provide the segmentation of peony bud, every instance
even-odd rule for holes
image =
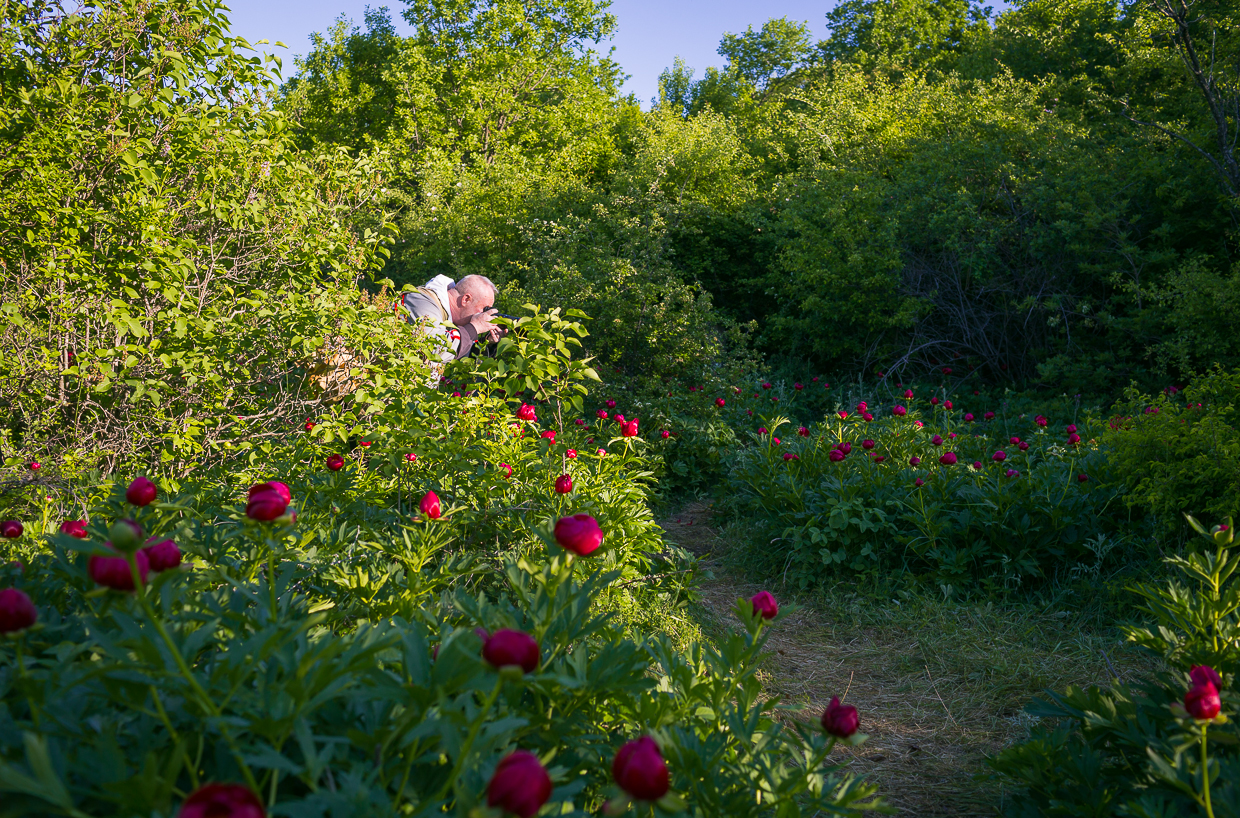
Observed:
[[[126,499],[130,504],[141,507],[147,506],[155,500],[158,492],[155,484],[145,477],[137,477],[129,486],[126,492]]]
[[[974,422],[974,415],[971,413],[965,413],[964,418],[965,422]]]
[[[19,521],[13,520],[7,520],[0,523],[0,536],[10,539],[16,539],[22,536],[24,529],[23,525]]]
[[[715,405],[721,408],[725,406],[726,402],[724,398],[720,397],[715,400]]]
[[[1070,424],[1066,427],[1065,432],[1070,434],[1078,431],[1076,424]]]
[[[873,414],[867,412],[862,415],[863,421],[869,422],[873,420]]]
[[[906,415],[907,411],[906,407],[900,405],[896,405],[892,410],[892,414],[895,416],[902,417]]]
[[[40,470],[41,466],[39,462],[35,461],[31,461],[26,465],[31,472]]]
[[[622,424],[626,422],[625,416],[618,413],[613,416],[613,420],[618,424]]]
[[[839,462],[845,460],[845,455],[841,450],[836,449],[831,451],[828,456],[831,462]]]
[[[522,403],[516,412],[516,417],[521,420],[535,422],[537,421],[536,413],[534,407],[528,404]]]
[[[37,610],[28,596],[20,590],[13,588],[8,588],[0,591],[0,634],[9,634],[24,630],[34,625],[37,620]]]
[[[759,427],[758,432],[759,435],[764,435],[768,434],[768,430],[764,427]]]
[[[942,465],[949,466],[957,463],[957,457],[955,453],[951,452],[947,452],[941,456],[940,455],[939,461]]]
[[[1000,450],[991,455],[994,462],[1003,462],[1006,458],[1006,452]]]
[[[553,430],[547,430],[541,433],[541,438],[550,440],[551,445],[555,443],[556,432]]]
[[[940,446],[944,442],[941,436],[936,434],[932,438],[930,442],[935,446]]]
[[[416,462],[418,458],[417,453],[409,452],[404,455],[406,461],[410,463]]]
[[[770,620],[774,618],[778,612],[778,605],[773,595],[766,591],[761,591],[750,599],[753,609],[754,615],[761,615],[763,619]]]
[[[670,431],[665,429],[660,431],[660,438],[667,440],[670,436]]]
[[[910,457],[909,464],[912,466],[917,466],[921,463],[921,459],[916,456]]]
[[[924,480],[919,477],[914,480],[915,487],[921,488],[924,484]]]
[[[874,440],[868,439],[862,441],[862,446],[864,450],[869,451],[875,448],[876,444]]]
[[[288,494],[288,488],[283,483],[259,483],[251,487],[245,513],[248,518],[258,521],[267,522],[283,516],[287,510],[291,498]]]
[[[560,546],[579,556],[588,556],[600,546],[603,539],[603,533],[595,518],[586,514],[577,514],[567,517],[560,518],[555,525],[554,532],[555,539]]]
[[[577,459],[577,450],[569,448],[565,453],[565,457],[569,459]]]
[[[612,768],[613,776],[617,784],[634,799],[646,801],[654,801],[664,796],[669,790],[669,774],[658,746],[652,738],[644,736],[637,740],[626,743],[617,753],[613,760]]]
[[[638,419],[634,419],[622,425],[621,430],[622,437],[634,437],[638,435]]]
[[[574,420],[575,425],[580,426],[586,426],[586,422],[583,418],[578,418]]]
[[[172,539],[165,539],[148,545],[139,552],[146,555],[150,569],[157,573],[178,567],[182,561],[182,552]]]
[[[944,408],[950,411],[953,407],[952,402],[949,400],[945,400],[944,403]]]
[[[1208,682],[1212,684],[1217,688],[1221,690],[1223,683],[1219,674],[1211,666],[1193,666],[1190,671],[1190,677],[1195,685],[1200,685]]]
[[[939,401],[940,400],[936,397],[932,397],[930,401],[931,405],[936,406],[938,405]]]
[[[993,420],[995,416],[995,412],[989,412],[989,411],[984,414],[984,419],[988,421]]]
[[[533,818],[552,795],[553,787],[550,777],[536,756],[523,750],[516,750],[500,761],[487,787],[487,805],[522,818]]]
[[[913,399],[914,395],[913,390],[909,389],[904,392],[903,397],[906,399]]]
[[[125,591],[134,591],[135,587],[130,564],[125,556],[102,556],[96,555],[90,557],[88,563],[88,572],[93,581],[100,585],[116,590]],[[138,551],[133,554],[141,583],[145,583],[149,572],[149,562],[145,553]],[[115,551],[110,542],[104,545]]]
[[[839,738],[848,738],[857,732],[859,725],[859,716],[856,707],[841,704],[838,697],[833,697],[821,719],[821,723],[825,732]]]
[[[1021,441],[1019,437],[1012,436],[1008,442],[1012,445],[1018,445]]]
[[[606,405],[608,409],[614,409],[618,403],[614,399],[610,399],[606,401]]]
[[[1203,720],[1210,720],[1216,717],[1221,709],[1221,702],[1218,690],[1214,684],[1209,681],[1196,685],[1187,692],[1184,699],[1184,707],[1194,719]]]
[[[109,529],[108,536],[111,543],[117,550],[126,553],[131,553],[137,550],[141,545],[143,532],[140,526],[133,520],[123,520],[115,522]]]
[[[562,474],[555,482],[555,491],[560,494],[567,494],[571,492],[573,488],[573,483],[570,474]],[[601,448],[599,451],[600,454],[604,453]]]
[[[177,814],[177,818],[265,818],[265,813],[260,799],[250,790],[242,785],[213,783],[202,786],[188,797]]]
[[[526,673],[533,672],[538,666],[540,658],[539,646],[532,636],[524,632],[510,629],[500,629],[485,640],[482,650],[482,658],[497,669],[509,666],[518,666]]]
[[[1018,444],[1019,450],[1023,451],[1027,451],[1029,447],[1029,443],[1023,441]]]
[[[80,539],[86,539],[88,535],[87,530],[86,521],[82,520],[66,520],[59,526],[60,533]]]
[[[799,456],[794,453],[786,452],[782,455],[783,461],[788,461],[799,460]]]
[[[762,389],[767,390],[773,389],[772,388],[772,384],[769,382],[764,382],[762,385]]]
[[[498,468],[504,475],[504,479],[508,479],[512,476],[513,470],[511,466],[505,463],[498,464]]]
[[[846,411],[842,410],[838,412],[838,416],[842,419],[847,419],[849,413]]]
[[[1069,445],[1075,445],[1080,443],[1081,439],[1079,435],[1073,433],[1068,436],[1067,441]]]
[[[798,435],[804,437],[810,437],[810,432],[806,426],[800,426],[797,431]]]
[[[332,471],[338,471],[342,469],[345,463],[343,456],[339,454],[333,454],[327,458],[326,463],[327,468]]]
[[[841,442],[837,447],[839,451],[846,455],[851,453],[851,443],[847,442]]]
[[[1077,478],[1079,483],[1084,483],[1089,481],[1088,475],[1084,474],[1078,474]]]
[[[1010,478],[1015,477],[1020,477],[1020,472],[1014,469],[1010,469],[1006,471],[1006,476]]]
[[[606,410],[599,409],[596,414],[597,418],[601,420],[606,420],[609,416]]]
[[[433,490],[428,490],[420,501],[419,508],[422,513],[428,518],[434,520],[439,519],[442,515],[441,507],[439,498]]]
[[[310,419],[306,419],[303,429],[307,432],[311,432],[316,424]]]
[[[1044,428],[1048,425],[1048,421],[1046,417],[1041,415],[1035,416],[1035,424],[1039,426]]]
[[[798,392],[802,391],[804,389],[804,385],[798,382],[793,385],[794,390]]]

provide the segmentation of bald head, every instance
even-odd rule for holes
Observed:
[[[467,275],[450,287],[450,312],[452,321],[459,326],[476,314],[492,308],[497,294],[497,288],[487,277],[480,275]]]

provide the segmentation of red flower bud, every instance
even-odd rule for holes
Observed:
[[[1070,434],[1078,431],[1076,424],[1070,424],[1066,427],[1065,432]]]
[[[500,471],[504,473],[504,478],[508,479],[512,476],[513,470],[511,466],[505,463],[501,463],[498,467]]]
[[[603,539],[603,533],[595,518],[586,514],[578,514],[561,518],[555,524],[554,533],[555,539],[560,546],[579,556],[587,556],[594,552],[600,545]]]
[[[583,418],[578,418],[574,420],[575,425],[580,426],[586,426],[586,422]]]
[[[417,454],[412,452],[408,452],[404,456],[407,462],[412,463],[416,462],[418,458]]]
[[[892,410],[892,414],[895,416],[902,417],[906,415],[907,411],[906,407],[900,405],[896,405]]]
[[[606,410],[601,409],[596,412],[597,418],[601,420],[606,420],[609,416]]]
[[[528,404],[522,403],[516,413],[517,418],[525,421],[537,421],[537,419],[534,407]]]
[[[621,432],[622,436],[627,437],[634,437],[638,435],[638,420],[634,419],[622,425]]]
[[[508,666],[520,666],[525,673],[533,672],[538,666],[540,658],[539,646],[532,636],[521,631],[506,629],[500,629],[486,639],[482,651],[482,656],[488,663],[497,668]]]
[[[752,597],[750,601],[753,607],[753,613],[767,620],[773,619],[778,614],[778,605],[773,595],[766,591],[761,591]]]
[[[1006,458],[1006,452],[1000,450],[991,455],[994,462],[1003,462]]]
[[[552,430],[547,430],[541,433],[541,437],[549,440],[551,444],[555,443],[556,432]]]
[[[981,461],[974,461],[971,467],[975,470],[980,470],[984,467]]]
[[[1013,445],[1018,445],[1021,441],[1019,437],[1012,436],[1009,441]]]
[[[720,408],[725,407],[726,403],[725,399],[721,397],[715,400],[715,405]]]
[[[31,461],[26,465],[30,471],[37,471],[41,468],[41,464],[36,461]]]
[[[914,485],[919,488],[924,485],[924,480],[919,477],[915,479]]]
[[[0,591],[0,634],[14,633],[28,628],[34,625],[37,620],[37,610],[28,596],[20,590],[13,588],[8,588]]]
[[[1077,478],[1079,483],[1084,483],[1089,481],[1088,475],[1084,474],[1078,474]]]
[[[984,414],[984,419],[988,421],[993,420],[995,416],[995,412],[989,412],[989,411]]]
[[[274,520],[284,515],[287,510],[291,497],[285,484],[276,482],[255,484],[249,491],[249,497],[246,509],[246,516],[253,520],[266,522]]]
[[[419,508],[422,513],[431,520],[440,519],[442,512],[439,498],[433,490],[428,490],[420,501]]]
[[[873,415],[867,412],[862,415],[863,421],[869,422],[873,420]]]
[[[565,453],[565,457],[569,459],[577,459],[577,450],[569,448]]]
[[[782,455],[783,461],[788,461],[799,460],[799,456],[794,453],[786,452]]]
[[[214,783],[202,786],[186,799],[177,815],[177,818],[265,818],[265,813],[261,802],[257,796],[245,786],[239,785]]]
[[[913,390],[909,389],[904,392],[903,397],[906,399],[913,399],[914,395]]]
[[[555,492],[562,494],[567,494],[571,492],[573,488],[573,483],[570,475],[566,474],[562,474],[555,482]]]
[[[1186,693],[1183,706],[1194,719],[1207,720],[1215,718],[1221,710],[1221,701],[1218,690],[1214,684],[1208,681],[1201,684],[1197,684]]]
[[[973,413],[965,413],[964,418],[965,422],[973,422],[974,418]]]
[[[942,437],[937,434],[932,437],[931,442],[933,446],[938,446],[942,445],[943,441]]]
[[[803,390],[804,388],[803,384],[802,384],[798,382],[794,384],[794,390],[799,392]]]
[[[856,707],[841,704],[838,697],[833,697],[821,719],[823,729],[829,734],[841,738],[848,738],[857,732],[859,725],[859,716]]]
[[[123,555],[113,557],[96,555],[90,557],[88,563],[88,574],[98,584],[115,590],[126,591],[135,591],[135,586],[129,562]],[[149,572],[149,562],[146,554],[139,550],[133,554],[141,582],[145,583]],[[110,542],[104,544],[109,548],[113,548]]]
[[[1068,436],[1067,441],[1069,445],[1075,445],[1080,443],[1081,439],[1079,435],[1073,433]]]
[[[944,400],[944,408],[950,411],[953,407],[952,403],[950,400],[946,400],[945,402]]]
[[[1223,688],[1223,683],[1219,674],[1211,666],[1193,666],[1190,671],[1190,677],[1195,685],[1199,685],[1209,682],[1219,689]]]
[[[1027,451],[1029,447],[1029,443],[1023,441],[1018,444],[1018,448],[1022,451]]]
[[[333,454],[327,458],[326,465],[329,470],[338,471],[342,469],[345,463],[343,456],[339,454]]]
[[[1006,476],[1010,478],[1013,477],[1020,477],[1020,472],[1014,469],[1010,469],[1006,471]]]
[[[614,409],[618,403],[614,399],[610,399],[606,401],[606,405],[608,409]]]
[[[769,382],[764,382],[761,387],[765,390],[769,390],[772,388],[772,384]]]
[[[617,424],[621,424],[625,423],[625,416],[618,413],[614,415],[613,419]]]
[[[10,539],[16,539],[22,536],[24,529],[23,525],[19,521],[13,520],[7,520],[0,523],[0,536]]]
[[[1045,428],[1048,424],[1048,420],[1045,416],[1039,415],[1035,417],[1035,424],[1039,426]]]
[[[936,397],[932,397],[930,401],[931,405],[933,405],[937,406],[940,400]]]
[[[66,520],[59,526],[60,533],[80,539],[86,539],[88,535],[87,530],[86,521],[82,520]]]
[[[652,738],[644,736],[637,740],[626,743],[617,753],[613,760],[612,768],[613,776],[617,784],[634,799],[648,801],[656,801],[669,791],[669,774],[658,746]]]
[[[157,488],[155,484],[145,477],[138,477],[129,486],[126,492],[126,499],[130,504],[141,507],[148,505],[156,499],[157,493]]]
[[[516,815],[520,818],[532,818],[550,798],[553,788],[551,779],[536,756],[523,750],[516,750],[500,761],[487,787],[487,805]]]
[[[304,426],[304,431],[308,432],[312,431],[316,424],[310,419],[306,419]]]
[[[668,439],[670,436],[670,431],[665,429],[660,432],[660,437],[663,439]]]
[[[764,435],[768,434],[768,430],[764,427],[759,427],[758,432],[759,435]]]
[[[806,437],[810,437],[810,432],[806,426],[799,427],[797,432],[799,436]]]
[[[848,415],[850,414],[846,411],[842,410],[838,412],[838,416],[842,419],[847,419]]]
[[[947,466],[957,464],[957,457],[955,453],[952,452],[948,452],[939,457],[939,461],[941,464]]]
[[[851,443],[847,442],[841,442],[836,448],[845,455],[852,453],[851,452]]]
[[[146,555],[150,569],[155,572],[160,572],[178,567],[182,561],[182,552],[172,539],[166,539],[149,545],[140,551]]]
[[[910,458],[909,463],[912,466],[918,466],[922,460],[918,457],[914,456]]]
[[[358,443],[364,448],[368,448],[372,445],[373,441],[362,440]]]
[[[839,462],[845,460],[845,453],[837,449],[831,451],[828,456],[832,462]]]
[[[874,449],[876,445],[875,440],[867,439],[862,441],[862,445],[863,449],[867,451]]]

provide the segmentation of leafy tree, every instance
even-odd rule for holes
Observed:
[[[950,69],[965,49],[970,35],[988,27],[989,8],[981,6],[976,0],[845,0],[826,14],[829,38],[819,44],[820,56],[828,62],[835,61],[858,64],[871,69],[880,66],[907,70],[929,68]]]
[[[725,33],[717,53],[727,58],[727,71],[759,89],[764,89],[772,82],[783,77],[811,57],[813,48],[807,24],[782,17],[769,19],[756,33],[750,25],[744,34]]]
[[[651,105],[680,113],[686,117],[689,113],[693,98],[694,85],[693,78],[695,70],[685,64],[681,57],[677,56],[672,67],[666,68],[660,74],[658,82],[658,95],[653,99]]]

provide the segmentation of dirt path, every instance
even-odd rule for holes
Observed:
[[[864,601],[853,607],[825,610],[820,602],[804,602],[772,632],[763,683],[786,704],[805,706],[804,717],[817,719],[833,695],[840,695],[861,712],[861,728],[870,738],[862,747],[837,751],[851,755],[850,768],[879,784],[882,797],[903,815],[992,815],[1003,794],[994,783],[976,777],[985,771],[984,758],[1025,735],[1031,719],[1021,711],[1032,695],[1045,688],[1059,689],[1067,684],[1104,683],[1112,666],[1124,677],[1141,662],[1112,638],[1084,636],[1055,614],[1037,616],[985,606],[968,607],[950,603],[908,609],[895,600],[887,607]],[[731,610],[738,597],[749,597],[764,587],[728,573],[719,565],[718,552],[726,546],[713,522],[709,504],[690,505],[661,523],[669,539],[696,553],[714,576],[701,584],[703,627],[708,631],[736,627]],[[784,606],[796,600],[792,591],[768,586]]]

